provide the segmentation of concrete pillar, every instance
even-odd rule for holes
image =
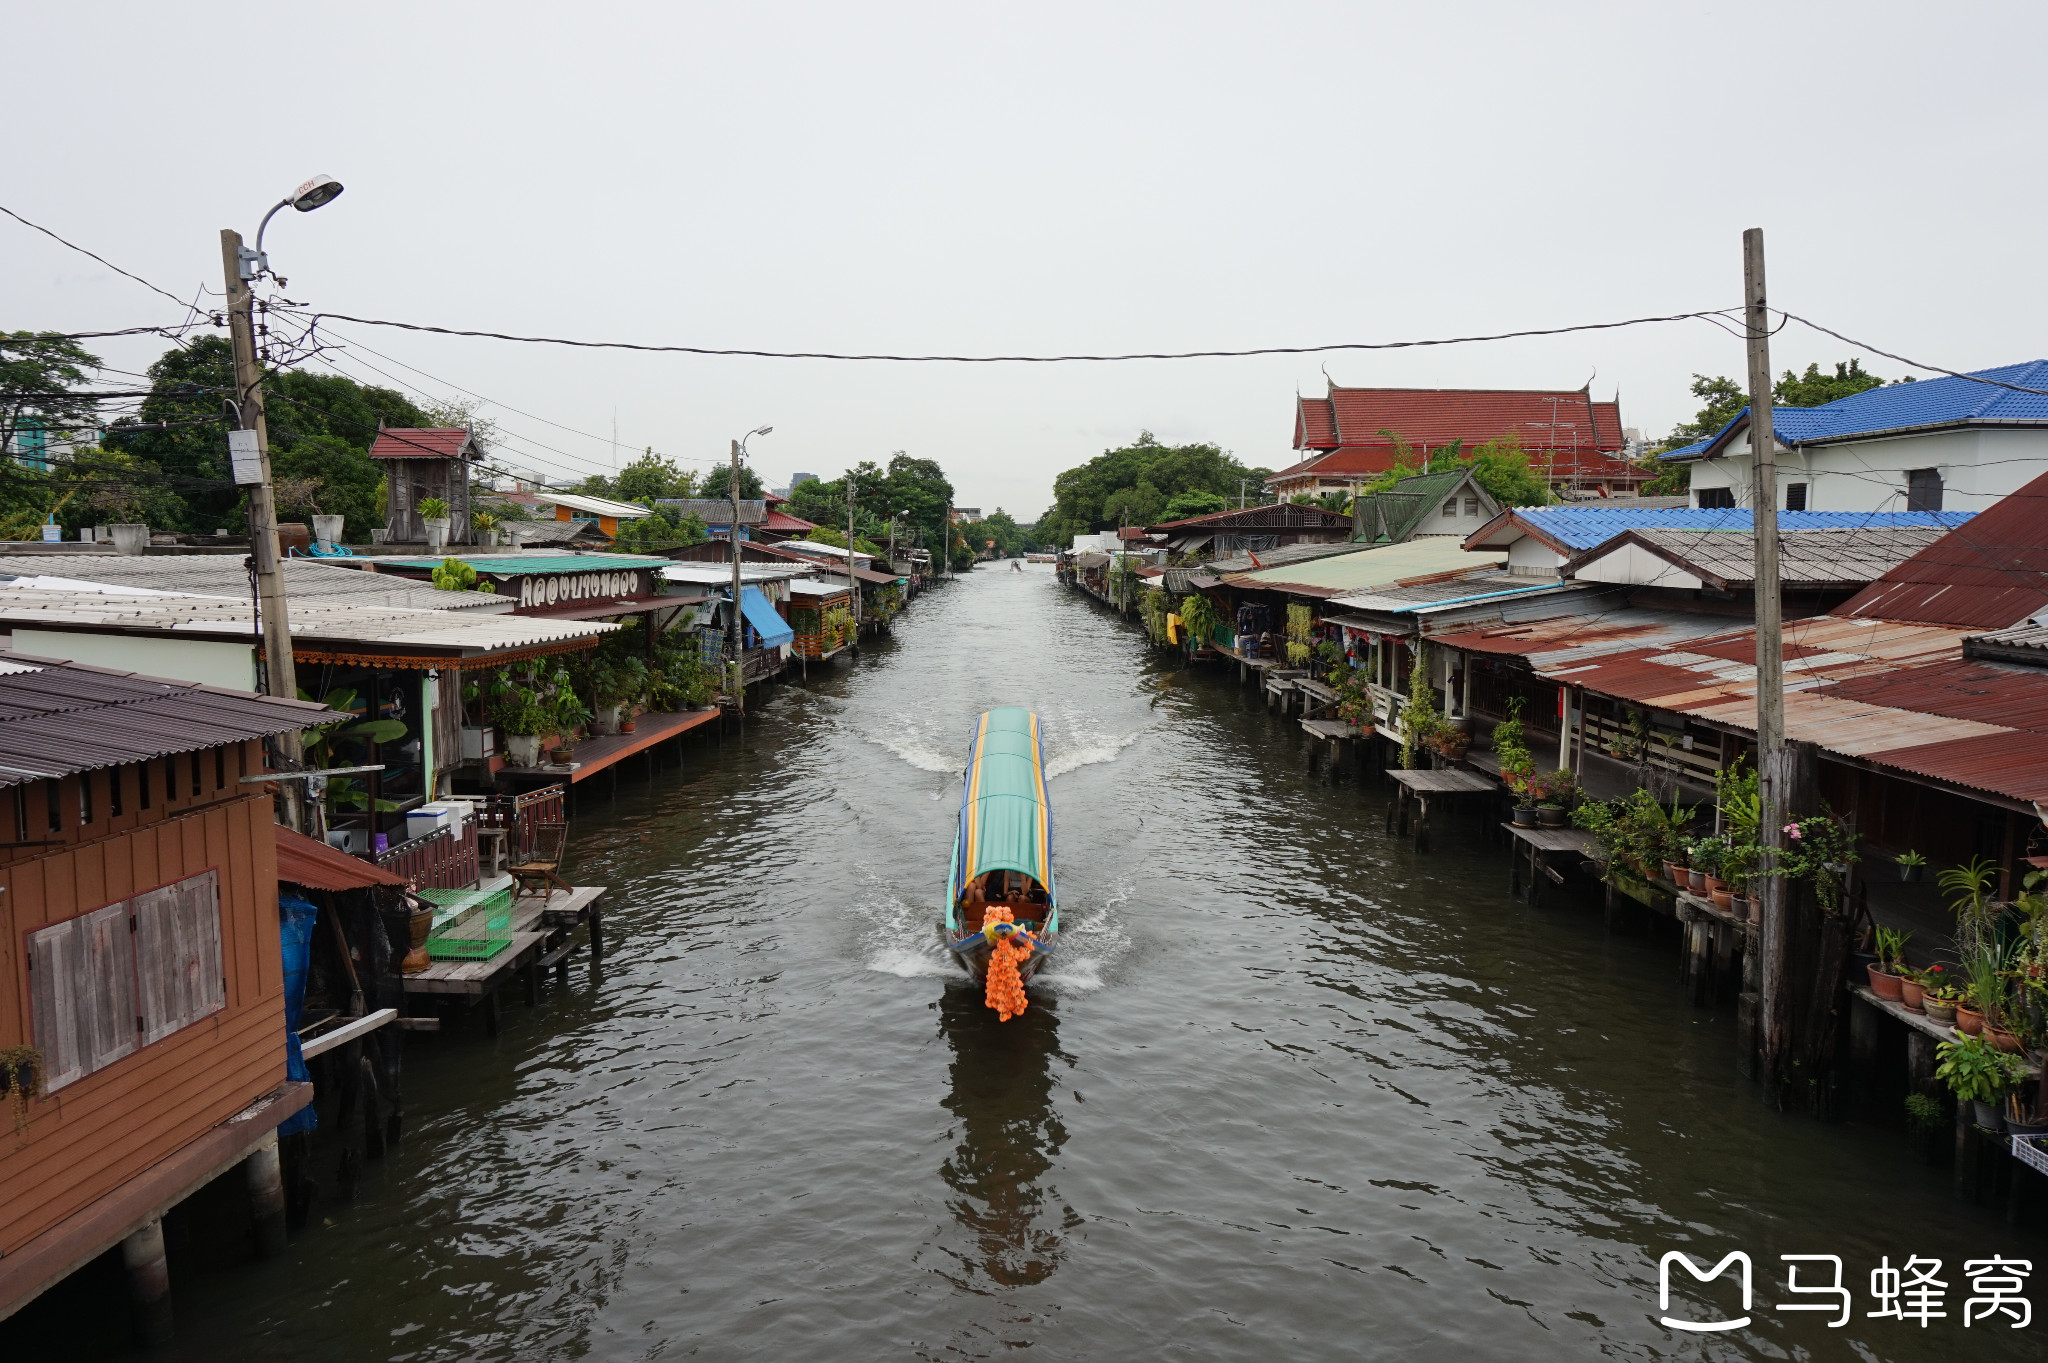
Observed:
[[[129,1276],[135,1333],[139,1343],[146,1347],[167,1344],[173,1338],[173,1322],[169,1280],[161,1220],[153,1220],[122,1241],[122,1256]]]
[[[270,1258],[282,1254],[286,1247],[286,1210],[277,1134],[274,1130],[264,1136],[261,1143],[243,1160],[243,1167],[251,1204],[255,1254],[260,1258]]]

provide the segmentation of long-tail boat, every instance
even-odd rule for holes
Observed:
[[[953,847],[942,933],[945,944],[975,982],[985,982],[992,949],[1003,939],[1030,952],[1017,969],[1027,982],[1052,951],[1059,928],[1056,892],[1051,861],[1051,818],[1037,715],[1021,708],[1010,707],[987,711],[977,721],[966,764],[956,840]]]

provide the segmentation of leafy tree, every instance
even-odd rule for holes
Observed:
[[[381,525],[384,519],[384,473],[365,454],[337,435],[321,432],[295,440],[290,446],[272,451],[273,482],[278,494],[280,511],[302,516],[316,513],[345,516],[344,539],[367,540],[368,529]],[[286,488],[296,494],[287,507]]]
[[[809,480],[792,489],[788,512],[824,527],[840,527],[841,538],[847,517],[846,478],[853,477],[855,488],[855,527],[860,536],[885,545],[888,540],[890,519],[899,515],[897,542],[937,546],[945,541],[945,518],[955,490],[936,461],[913,457],[897,450],[885,467],[863,460],[836,481]]]
[[[590,474],[573,487],[573,491],[581,495],[619,500],[617,489],[613,479],[605,474]]]
[[[627,554],[658,553],[668,549],[706,542],[710,537],[706,523],[694,514],[683,514],[678,508],[655,506],[647,517],[621,520],[609,552]]]
[[[1138,522],[1157,523],[1175,496],[1197,490],[1214,494],[1235,505],[1243,479],[1261,487],[1270,470],[1247,467],[1214,444],[1162,445],[1150,431],[1143,431],[1131,445],[1108,451],[1082,465],[1059,474],[1054,483],[1056,505],[1038,522],[1037,533],[1043,542],[1064,546],[1074,535],[1116,528],[1119,515],[1147,511],[1147,495],[1157,499]],[[1135,496],[1116,498],[1127,490]]]
[[[666,457],[656,455],[650,445],[643,455],[621,470],[613,485],[618,500],[647,504],[663,498],[689,498],[693,496],[694,482],[692,474]],[[729,488],[729,482],[721,479],[721,486]]]
[[[1727,424],[1747,403],[1746,390],[1735,381],[1724,376],[1710,377],[1694,373],[1690,387],[1691,394],[1705,403],[1691,422],[1677,425],[1666,439],[1667,448],[1682,445],[1710,436]]]
[[[843,549],[847,543],[846,533],[824,526],[820,526],[803,537],[806,541]],[[876,543],[863,536],[856,535],[855,552],[872,555],[879,558],[885,555],[886,545]]]
[[[87,380],[87,371],[99,371],[102,362],[74,341],[56,334],[23,332],[0,332],[0,449],[8,449],[26,421],[48,431],[61,431],[96,425],[94,400],[76,390]]]
[[[1161,514],[1162,521],[1170,521],[1211,514],[1225,510],[1233,505],[1231,499],[1219,493],[1201,488],[1192,488],[1177,493],[1168,500]]]
[[[1133,487],[1122,488],[1105,498],[1102,510],[1103,517],[1113,526],[1145,526],[1160,520],[1165,499],[1156,487],[1147,479],[1142,479]]]
[[[1010,557],[1026,551],[1027,532],[1005,511],[999,507],[975,526],[984,540],[995,539],[995,553],[1001,557]]]
[[[1542,506],[1553,500],[1544,479],[1532,469],[1518,434],[1511,432],[1466,451],[1461,439],[1423,454],[1392,431],[1380,432],[1394,441],[1396,456],[1394,464],[1376,480],[1360,488],[1362,495],[1390,491],[1400,479],[1424,473],[1447,472],[1469,464],[1475,471],[1475,481],[1503,506]]]
[[[1859,359],[1853,358],[1836,364],[1832,375],[1823,375],[1817,363],[1810,363],[1804,374],[1797,376],[1788,368],[1774,386],[1773,399],[1778,405],[1807,407],[1823,405],[1885,384],[1885,380],[1862,369]]]

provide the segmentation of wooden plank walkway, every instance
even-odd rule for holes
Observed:
[[[601,900],[609,887],[591,886],[552,890],[544,902],[538,895],[515,899],[505,927],[492,929],[482,919],[446,930],[442,936],[475,939],[499,936],[510,937],[509,945],[485,961],[435,961],[424,971],[402,977],[407,1000],[418,998],[434,1001],[449,999],[487,1006],[487,1030],[496,1034],[496,991],[511,975],[524,975],[529,1003],[538,1000],[538,975],[543,961],[564,971],[571,936],[578,925],[587,922],[593,960],[603,957]]]
[[[1344,720],[1326,719],[1304,719],[1299,722],[1303,730],[1316,739],[1333,741],[1360,738],[1370,733],[1371,729],[1362,730],[1357,725]]]
[[[1526,896],[1531,903],[1538,902],[1542,880],[1547,879],[1560,886],[1564,884],[1564,876],[1548,862],[1551,855],[1566,854],[1589,859],[1598,844],[1593,835],[1585,830],[1568,828],[1525,827],[1508,822],[1501,825],[1513,838],[1510,884],[1511,895],[1524,895],[1521,872],[1525,859],[1529,869]]]
[[[1387,810],[1387,832],[1406,837],[1409,829],[1411,804],[1417,812],[1414,822],[1415,851],[1428,850],[1430,802],[1473,796],[1483,797],[1498,794],[1500,787],[1496,781],[1469,771],[1448,768],[1440,770],[1390,770],[1385,774],[1396,783],[1396,799]]]

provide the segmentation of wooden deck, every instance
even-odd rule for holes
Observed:
[[[538,994],[538,972],[552,965],[566,970],[565,959],[575,947],[574,934],[577,925],[588,922],[592,958],[601,959],[603,948],[600,902],[609,887],[597,886],[552,891],[544,902],[537,896],[516,898],[506,926],[494,929],[479,921],[445,930],[443,936],[461,938],[510,937],[509,945],[485,961],[435,961],[424,971],[402,977],[408,1002],[416,998],[447,999],[489,1004],[489,1030],[496,1032],[496,989],[515,973],[524,976],[530,1003]]]
[[[1304,719],[1299,722],[1303,730],[1313,738],[1320,740],[1338,741],[1363,737],[1373,732],[1369,727],[1363,730],[1357,725],[1347,721],[1332,719]]]
[[[720,713],[715,707],[703,710],[679,712],[652,712],[639,716],[633,732],[586,738],[575,743],[573,760],[563,764],[544,764],[533,767],[503,767],[499,774],[578,783],[614,766],[628,757],[717,719]]]
[[[1564,875],[1548,862],[1551,856],[1560,854],[1579,859],[1591,858],[1598,845],[1597,840],[1588,831],[1567,827],[1555,828],[1519,826],[1509,822],[1502,825],[1514,840],[1512,846],[1510,886],[1511,895],[1525,894],[1520,874],[1525,861],[1528,867],[1527,899],[1534,904],[1540,895],[1541,883],[1545,879],[1560,886],[1564,884]]]
[[[1386,775],[1397,784],[1396,799],[1387,810],[1387,832],[1406,837],[1409,829],[1411,805],[1417,810],[1414,822],[1414,845],[1417,852],[1428,850],[1431,803],[1461,798],[1488,797],[1498,794],[1501,788],[1495,780],[1469,771],[1448,768],[1439,770],[1389,770]]]

